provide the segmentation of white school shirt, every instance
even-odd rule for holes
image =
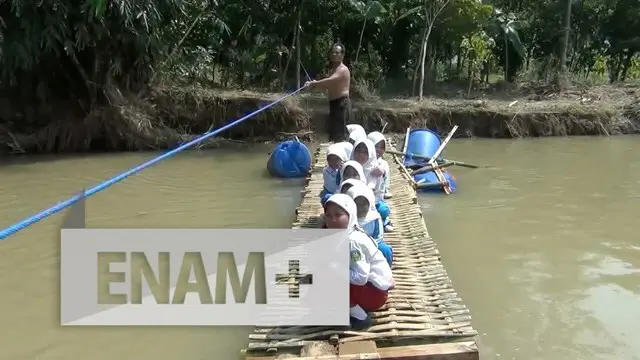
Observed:
[[[381,158],[378,158],[378,162],[379,166],[384,173],[384,189],[383,193],[385,193],[389,190],[390,186],[390,169],[389,165],[387,161]]]
[[[326,191],[332,194],[339,192],[338,186],[339,186],[337,178],[338,178],[339,172],[338,170],[335,170],[328,166],[324,166],[323,173],[324,187]]]
[[[376,203],[384,199],[385,189],[385,181],[384,176],[375,177],[369,173],[366,177],[367,177],[367,184],[373,191]]]
[[[393,286],[394,282],[391,269],[385,257],[379,250],[375,241],[360,229],[356,229],[349,235],[351,252],[350,269],[350,281],[352,285],[363,286],[369,282],[374,286],[380,290],[387,291]]]

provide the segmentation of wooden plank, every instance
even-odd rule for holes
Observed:
[[[352,342],[339,345],[338,350],[338,354],[341,356],[347,355],[362,354],[377,354],[377,347],[375,341],[361,341],[359,342]]]
[[[475,341],[460,342],[422,345],[379,348],[373,353],[338,354],[339,356],[332,355],[312,357],[292,357],[292,359],[301,360],[360,360],[369,359],[392,360],[479,360],[479,351]],[[256,357],[246,357],[246,360],[277,360],[278,358],[274,356]]]
[[[280,358],[275,356],[257,357],[252,356],[250,357],[246,357],[246,360],[281,360],[285,359],[306,360],[365,360],[382,359],[378,353],[363,353],[359,354],[333,355],[329,355],[306,357],[284,357]]]
[[[389,360],[479,360],[479,352],[475,341],[467,341],[465,342],[460,342],[436,344],[421,345],[397,347],[379,348],[380,359]]]

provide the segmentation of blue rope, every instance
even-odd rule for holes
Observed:
[[[38,213],[28,218],[0,231],[0,240],[3,240],[16,233],[70,206],[79,200],[95,194],[103,190],[116,183],[117,183],[134,174],[182,151],[206,139],[214,136],[234,126],[239,124],[255,115],[300,92],[304,86],[292,92],[257,110],[214,131],[205,133],[199,137],[159,156],[110,179],[105,181],[81,194],[72,197]]]

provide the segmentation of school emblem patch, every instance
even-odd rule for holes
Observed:
[[[352,250],[351,253],[351,261],[353,262],[357,262],[361,260],[362,259],[362,255],[360,251],[358,250]]]

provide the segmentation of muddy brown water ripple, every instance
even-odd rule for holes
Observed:
[[[430,232],[436,240],[454,285],[472,312],[474,326],[479,332],[482,359],[640,359],[640,240],[636,225],[640,207],[640,144],[637,137],[609,138],[559,138],[524,140],[452,140],[445,155],[456,160],[493,165],[488,169],[452,169],[460,184],[459,192],[450,197],[429,195],[421,198]],[[56,215],[0,243],[0,285],[4,292],[0,300],[0,347],[3,359],[68,359],[72,358],[111,359],[236,359],[248,336],[249,328],[181,327],[60,328],[59,323],[58,232],[63,216]],[[182,153],[91,197],[87,202],[88,227],[290,227],[302,182],[269,179],[263,171],[269,148],[259,147],[251,150]],[[96,155],[77,157],[44,157],[0,163],[0,224],[2,228],[152,157],[153,153]]]

